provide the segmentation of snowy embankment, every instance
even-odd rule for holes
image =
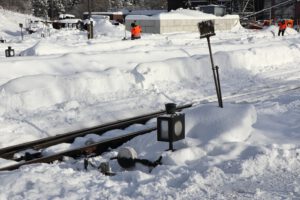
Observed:
[[[299,141],[300,99],[299,91],[300,83],[299,57],[300,49],[299,34],[289,28],[285,37],[276,37],[277,26],[258,31],[246,30],[240,27],[228,32],[219,32],[211,38],[214,61],[220,68],[221,83],[224,100],[224,109],[217,107],[215,91],[206,40],[200,40],[198,34],[178,33],[162,35],[143,34],[141,40],[122,40],[124,33],[120,26],[116,28],[104,22],[98,24],[95,40],[87,41],[85,33],[74,30],[53,31],[49,38],[39,38],[37,34],[31,36],[27,35],[22,43],[15,36],[8,44],[16,48],[16,53],[22,55],[14,58],[4,58],[3,50],[8,46],[0,46],[0,148],[106,122],[138,115],[156,110],[163,109],[165,103],[174,102],[178,104],[194,103],[195,107],[184,111],[186,115],[186,139],[175,143],[175,152],[165,151],[169,144],[156,141],[156,132],[135,138],[122,146],[131,146],[138,152],[138,157],[154,161],[162,154],[162,164],[150,171],[147,167],[137,164],[135,168],[128,170],[121,169],[115,160],[108,160],[116,155],[118,149],[89,160],[97,166],[102,162],[108,161],[116,175],[112,177],[105,176],[91,166],[85,172],[82,159],[75,160],[67,158],[62,162],[29,165],[11,172],[0,172],[0,199],[254,199],[300,199],[300,145]],[[113,130],[100,137],[92,134],[75,140],[73,144],[62,144],[47,148],[42,153],[46,155],[83,145],[90,139],[97,141],[107,137],[139,129],[144,125],[135,125],[125,130]],[[0,159],[0,167],[10,164],[7,160]],[[148,122],[146,126],[155,125],[155,119]]]
[[[18,13],[17,13],[0,8],[0,22],[1,20],[0,27],[0,40],[2,36],[2,38],[7,40],[16,39],[13,37],[17,37],[20,36],[21,32],[19,25],[21,23],[25,26],[25,20],[28,19],[37,19],[37,18],[31,15],[26,15]]]
[[[80,102],[93,103],[98,101],[105,95],[111,93],[120,94],[129,91],[133,91],[146,90],[158,88],[160,84],[171,84],[201,80],[201,84],[210,84],[211,78],[210,64],[208,55],[195,55],[191,57],[186,54],[183,50],[172,50],[172,54],[167,50],[158,50],[150,52],[142,52],[130,51],[122,53],[110,53],[115,51],[114,46],[110,47],[110,52],[105,44],[91,44],[87,46],[76,48],[85,52],[91,52],[87,54],[72,53],[72,47],[63,47],[62,45],[52,44],[46,41],[42,41],[22,53],[25,55],[41,56],[37,58],[26,58],[24,61],[17,57],[14,61],[14,65],[9,68],[10,62],[2,62],[0,71],[3,75],[11,80],[5,83],[0,86],[0,112],[3,114],[12,110],[34,110],[44,107],[48,107],[74,100]],[[258,74],[266,68],[271,66],[278,68],[287,64],[297,61],[297,57],[300,53],[300,47],[294,44],[286,44],[279,42],[262,47],[253,47],[248,49],[227,51],[218,51],[214,54],[215,64],[220,66],[222,71],[222,79],[226,80],[231,77],[243,76],[245,78]],[[115,42],[115,47],[118,46],[119,50],[128,48],[129,41],[121,42]],[[149,40],[136,43],[140,45],[149,45]],[[98,53],[94,52],[100,49],[102,51],[99,56],[95,57]],[[65,63],[62,68],[58,67],[60,62]],[[55,54],[50,57],[43,57],[49,54]],[[92,65],[85,66],[88,61]],[[102,63],[109,63],[109,66],[101,64]],[[63,52],[62,56],[54,56],[59,54]],[[19,74],[28,75],[19,77]],[[119,59],[114,60],[115,56]],[[115,77],[118,77],[117,82]]]
[[[39,179],[35,180],[31,177],[37,172],[31,170],[32,167],[25,166],[21,169],[27,171],[26,176],[16,171],[13,176],[8,173],[2,173],[2,180],[7,184],[0,189],[3,199],[8,198],[12,193],[3,192],[11,189],[7,186],[16,181],[19,176],[19,184],[14,186],[14,197],[21,196],[26,199],[34,199],[38,198],[40,194],[34,191],[41,188],[48,197],[69,198],[73,195],[73,190],[80,187],[85,188],[85,192],[80,192],[76,193],[75,199],[87,198],[106,199],[106,198],[123,199],[118,194],[120,190],[124,190],[125,196],[129,185],[137,189],[130,192],[130,198],[138,199],[146,197],[151,199],[156,198],[165,198],[171,194],[149,194],[146,188],[159,187],[183,187],[182,183],[188,181],[194,181],[193,174],[201,178],[201,174],[217,164],[220,165],[226,161],[237,158],[239,151],[230,152],[230,150],[220,146],[220,144],[232,146],[231,142],[243,142],[249,137],[252,130],[252,125],[256,120],[256,113],[253,106],[245,105],[232,105],[228,104],[222,111],[214,105],[201,106],[185,111],[186,115],[186,140],[177,142],[175,146],[178,150],[172,153],[164,150],[168,147],[167,143],[161,143],[156,141],[156,136],[154,133],[136,138],[124,145],[132,147],[137,151],[139,157],[145,159],[154,160],[161,155],[163,156],[163,165],[156,167],[150,174],[148,168],[138,164],[135,169],[124,172],[117,163],[116,161],[110,161],[111,169],[118,174],[109,181],[114,185],[109,186],[105,176],[101,176],[95,169],[89,167],[90,173],[99,178],[95,179],[90,177],[89,173],[83,173],[83,165],[82,161],[70,161],[54,164],[50,170],[46,165],[39,170]],[[113,151],[109,153],[91,160],[94,164],[98,165],[102,161],[106,161],[118,152]],[[57,168],[62,168],[59,173],[62,173],[64,178],[73,179],[66,186],[62,178],[54,175],[58,173]],[[165,182],[173,176],[178,176],[178,181],[174,180],[169,183]],[[89,183],[90,181],[94,186],[90,188],[86,188]],[[167,169],[169,175],[160,174]],[[30,181],[32,184],[32,188],[27,188]],[[111,191],[109,194],[105,192],[109,187]],[[81,180],[76,181],[77,176],[81,177]],[[179,197],[186,194],[178,193]],[[193,166],[197,166],[198,173]],[[48,190],[42,189],[47,186]],[[91,195],[93,192],[92,196],[87,197],[87,194]],[[190,173],[190,169],[195,172]],[[53,191],[48,189],[53,187]],[[62,192],[59,188],[64,188]],[[83,138],[80,142],[84,143]],[[40,168],[37,165],[35,169]],[[239,116],[235,115],[239,112]],[[87,179],[87,182],[82,180]]]

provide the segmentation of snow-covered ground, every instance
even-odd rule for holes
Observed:
[[[186,110],[186,139],[175,143],[176,152],[165,151],[169,144],[156,141],[156,132],[135,138],[123,145],[133,147],[140,158],[155,160],[162,154],[162,164],[151,170],[141,164],[130,170],[123,170],[115,160],[109,161],[109,159],[117,154],[117,150],[90,159],[96,166],[104,161],[108,161],[116,175],[109,177],[90,167],[88,171],[83,170],[83,160],[75,160],[69,159],[51,164],[37,164],[24,166],[17,170],[0,172],[0,199],[166,199],[300,199],[300,64],[300,34],[289,28],[284,37],[277,37],[277,27],[272,26],[263,30],[247,30],[239,27],[227,32],[218,32],[211,38],[214,61],[219,66],[224,106],[222,110],[217,103],[206,39],[199,39],[199,34],[194,33],[152,34],[143,34],[141,40],[121,40],[125,35],[124,26],[115,26],[103,21],[96,21],[95,39],[87,41],[87,33],[74,30],[51,30],[50,37],[41,38],[39,33],[28,35],[21,41],[18,23],[23,23],[26,16],[8,11],[0,10],[0,35],[6,39],[7,43],[0,43],[0,148],[65,132],[164,109],[164,104],[171,102],[178,104],[194,103],[195,107]],[[90,138],[102,139],[92,134],[84,138],[79,138],[72,144],[64,144],[46,149],[44,155],[80,145]],[[7,46],[12,46],[18,56],[6,59],[4,52]],[[138,129],[141,125],[136,125],[125,130],[113,130],[102,137]],[[0,167],[8,165],[8,161],[0,158]],[[149,126],[155,124],[155,120],[148,122]]]

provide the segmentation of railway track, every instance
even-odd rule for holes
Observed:
[[[107,139],[88,145],[79,148],[68,150],[51,155],[42,157],[39,153],[37,157],[31,156],[20,158],[14,158],[14,154],[28,149],[32,149],[37,151],[57,144],[66,143],[72,143],[76,137],[81,137],[92,133],[100,135],[110,130],[117,129],[123,129],[133,124],[144,124],[149,120],[157,117],[165,113],[165,111],[160,111],[148,114],[105,124],[90,128],[75,131],[55,136],[34,141],[16,145],[0,149],[0,158],[8,159],[19,162],[16,164],[1,168],[0,171],[16,169],[23,165],[38,163],[50,163],[56,160],[62,160],[64,156],[76,158],[92,154],[96,156],[101,154],[111,148],[115,148],[121,145],[127,141],[137,136],[150,133],[156,130],[156,127],[149,127],[142,130]],[[234,100],[236,102],[244,101],[250,97],[254,96],[258,98],[276,93],[276,95],[300,89],[299,86],[286,87],[285,85],[278,88],[262,88],[257,91],[248,91],[244,93],[231,95],[223,97],[224,100],[230,101]],[[177,111],[187,108],[192,107],[193,103],[177,107]]]
[[[110,148],[115,148],[121,145],[127,141],[137,136],[149,133],[156,130],[156,127],[151,127],[153,128],[148,128],[140,131],[134,132],[120,136],[108,139],[86,146],[70,150],[65,151],[55,154],[48,156],[33,159],[28,161],[22,162],[12,165],[6,167],[0,168],[0,171],[13,170],[17,169],[22,166],[25,165],[36,163],[50,163],[57,160],[63,160],[63,157],[67,156],[68,157],[76,158],[86,156],[92,154],[95,156],[99,155],[106,151]]]
[[[129,140],[137,136],[144,134],[149,133],[157,129],[154,127],[149,127],[142,130],[103,140],[86,146],[64,151],[59,153],[44,157],[42,155],[39,151],[43,149],[55,145],[63,143],[71,143],[78,137],[82,137],[88,134],[94,134],[101,135],[106,132],[110,130],[119,129],[123,129],[133,124],[143,124],[150,120],[159,116],[166,113],[166,111],[159,111],[152,113],[118,121],[104,124],[90,128],[79,130],[42,139],[25,143],[12,146],[0,149],[0,157],[6,159],[14,161],[18,161],[18,163],[16,164],[1,168],[0,167],[0,171],[9,170],[13,170],[19,168],[20,166],[35,163],[50,163],[56,160],[61,160],[65,156],[76,158],[82,156],[90,154],[99,155],[104,152],[109,148],[115,148],[119,146]],[[14,158],[15,154],[22,151],[28,150],[29,149],[37,151],[39,153],[31,154],[25,154],[26,156],[19,158]],[[186,104],[188,105],[178,106],[177,111],[183,110],[192,106],[192,104]]]
[[[245,102],[250,103],[257,102],[265,98],[270,97],[274,98],[274,97],[287,93],[298,90],[300,90],[300,86],[296,85],[292,86],[279,86],[275,88],[271,87],[263,87],[256,90],[255,89],[240,93],[230,94],[224,94],[222,98],[225,103],[238,103]],[[215,102],[218,100],[217,99],[216,95],[212,95],[204,98],[200,98],[195,100],[191,102],[193,105],[199,104],[199,102],[202,102],[202,104],[207,103]]]

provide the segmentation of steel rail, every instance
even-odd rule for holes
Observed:
[[[107,139],[105,139],[99,142],[86,146],[74,149],[68,150],[52,155],[44,157],[38,158],[24,162],[20,162],[16,164],[1,168],[0,167],[0,171],[8,171],[17,169],[22,166],[25,165],[37,163],[50,163],[57,160],[63,160],[64,155],[65,156],[75,158],[83,157],[84,156],[91,155],[96,156],[101,154],[108,150],[110,148],[116,148],[131,139],[140,135],[150,133],[156,130],[156,127],[151,127],[153,128],[149,128],[142,130],[138,131],[115,137]]]
[[[11,146],[0,149],[0,157],[6,159],[12,159],[15,153],[28,149],[39,150],[43,148],[47,148],[47,147],[62,143],[72,143],[76,137],[82,137],[88,134],[94,133],[100,135],[110,130],[117,129],[123,129],[133,124],[138,123],[145,123],[149,120],[158,116],[166,113],[166,111],[159,111],[148,114],[139,116],[108,123],[93,127],[74,131],[50,137],[44,138],[37,140]],[[178,106],[177,111],[188,108],[192,106],[192,104],[185,104],[187,105]]]
[[[93,144],[88,146],[82,147],[75,149],[69,150],[56,154],[31,160],[25,162],[21,162],[17,164],[8,166],[6,167],[0,168],[0,171],[10,170],[14,170],[24,165],[36,163],[50,163],[56,160],[63,160],[63,157],[66,156],[76,158],[85,155],[93,154],[95,156],[99,155],[104,152],[108,150],[108,148],[115,148],[121,145],[125,142],[139,135],[145,134],[156,130],[156,126],[152,128],[150,128],[132,133],[130,133],[120,136],[104,140]],[[258,91],[245,93],[244,94],[234,95],[227,96],[227,99],[233,98],[237,98],[242,97],[246,95],[254,95]],[[279,94],[300,89],[300,87],[298,86],[283,90],[277,93]],[[189,104],[176,108],[179,110],[187,108],[192,106],[194,104]],[[264,95],[268,94],[274,90],[268,89]],[[165,113],[165,110],[160,112],[155,112],[159,115]],[[122,122],[127,120],[119,120]],[[279,88],[282,89],[284,88]],[[132,119],[134,118],[129,118]],[[112,123],[107,123],[110,124]]]

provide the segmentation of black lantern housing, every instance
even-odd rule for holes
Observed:
[[[8,49],[5,50],[5,53],[6,57],[11,57],[15,56],[15,52],[14,49],[13,49],[9,46],[8,45]]]
[[[198,23],[198,27],[200,34],[200,38],[208,37],[216,35],[215,34],[214,21],[212,20],[207,20],[209,21],[205,21]]]
[[[176,105],[177,104],[166,104],[166,106],[167,114],[159,117],[157,119],[157,140],[160,141],[169,142],[169,150],[174,150],[173,147],[173,142],[176,141],[181,140],[185,138],[185,114],[183,113],[175,113]]]

